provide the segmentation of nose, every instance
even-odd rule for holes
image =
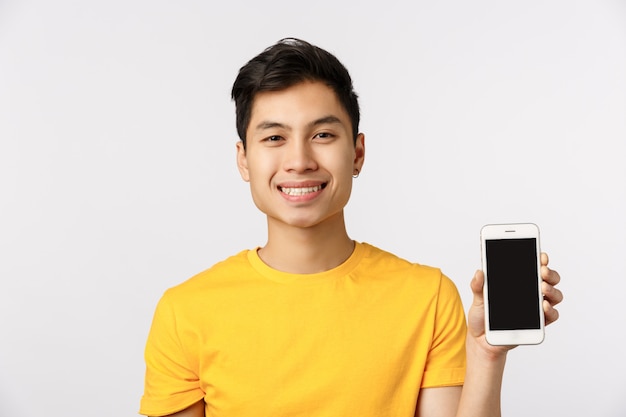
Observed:
[[[284,162],[284,170],[299,173],[316,170],[317,168],[317,164],[313,149],[312,148],[312,144],[307,141],[291,141],[287,147]]]

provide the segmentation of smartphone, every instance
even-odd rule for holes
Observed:
[[[544,339],[544,316],[542,304],[543,296],[541,289],[539,228],[533,223],[520,223],[516,224],[486,224],[481,230],[482,266],[485,278],[484,291],[485,322],[486,340],[490,345],[519,345],[540,344]]]

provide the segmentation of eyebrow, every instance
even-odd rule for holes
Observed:
[[[256,126],[256,130],[259,131],[267,130],[268,129],[279,128],[287,130],[291,130],[291,127],[285,124],[279,122],[269,121],[262,121]],[[315,120],[309,123],[307,127],[315,127],[320,125],[329,124],[342,124],[341,120],[337,117],[332,115],[328,115]]]
[[[328,116],[323,117],[314,121],[308,125],[312,127],[317,126],[325,124],[342,124],[341,120],[337,117],[332,115],[328,115]]]

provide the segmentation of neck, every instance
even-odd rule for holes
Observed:
[[[285,272],[303,274],[317,273],[329,270],[338,266],[348,259],[354,249],[354,243],[347,234],[343,216],[343,212],[341,214],[318,225],[304,228],[287,225],[268,218],[268,243],[258,252],[261,259],[272,268]]]

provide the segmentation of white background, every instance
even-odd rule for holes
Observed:
[[[336,54],[351,71],[362,106],[362,131],[366,133],[367,161],[346,211],[350,235],[417,262],[439,266],[456,282],[468,307],[470,277],[480,265],[478,234],[483,223],[531,220],[541,226],[543,248],[563,278],[562,320],[547,329],[547,339],[541,346],[517,348],[509,355],[503,391],[504,416],[626,416],[625,348],[626,238],[626,2],[617,0],[469,1],[238,1],[0,1],[0,416],[136,416],[143,387],[143,348],[156,302],[163,291],[233,253],[265,243],[265,222],[236,171],[234,107],[228,95],[237,71],[247,60],[282,37],[299,36]]]

